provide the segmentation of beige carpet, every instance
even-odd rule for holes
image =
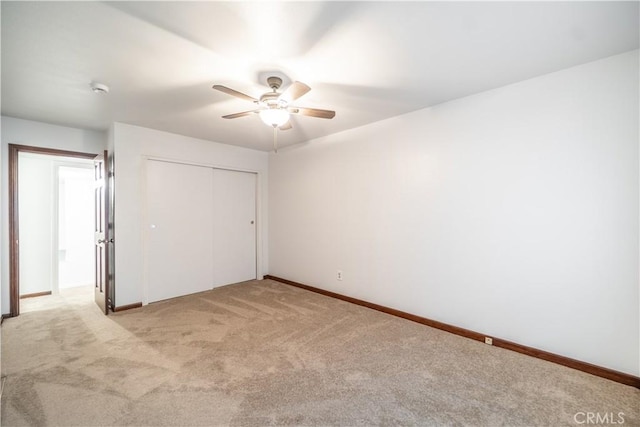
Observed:
[[[640,425],[640,390],[553,364],[472,341],[391,316],[271,281],[255,281],[219,288],[212,291],[158,303],[106,317],[100,314],[89,292],[24,300],[22,316],[4,321],[2,329],[2,371],[7,377],[2,400],[2,425],[81,426],[100,425],[208,425],[259,426],[279,424],[296,425],[405,425],[542,426],[575,425],[586,418],[575,413],[623,414],[625,426]]]

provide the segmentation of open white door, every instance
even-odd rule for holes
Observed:
[[[94,165],[95,187],[94,193],[95,207],[95,284],[94,295],[96,303],[105,314],[108,314],[108,286],[109,254],[108,245],[110,240],[108,228],[108,211],[109,207],[106,199],[108,194],[108,168],[107,164],[108,152],[104,150],[104,153],[99,155],[94,158]]]

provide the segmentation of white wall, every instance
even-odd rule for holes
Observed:
[[[1,132],[1,149],[0,153],[2,176],[0,182],[8,183],[8,143],[92,153],[99,153],[106,147],[107,137],[105,132],[88,130],[52,125],[44,123],[2,116],[0,124]],[[8,218],[8,189],[6,184],[1,186],[0,195],[1,241],[0,256],[2,313],[9,313],[9,289]]]
[[[265,271],[268,264],[267,247],[267,184],[268,154],[264,152],[207,141],[140,127],[115,122],[112,131],[113,135],[115,159],[115,250],[116,282],[115,305],[120,306],[143,302],[143,231],[142,227],[143,187],[143,164],[146,157],[162,158],[234,169],[253,171],[258,173],[258,220],[259,270]]]
[[[59,186],[58,199],[58,244],[56,249],[58,268],[58,289],[80,286],[95,285],[95,251],[94,234],[95,228],[94,171],[93,164],[73,167],[67,166],[58,167]]]
[[[639,300],[638,52],[635,51],[557,72],[285,149],[269,156],[270,257],[268,273],[631,374],[640,375]],[[343,271],[344,281],[335,280],[338,269]]]
[[[48,157],[26,153],[20,153],[19,158],[19,190],[20,210],[19,214],[20,236],[20,258],[20,295],[30,294],[48,291],[52,291],[53,279],[53,226],[52,219],[53,209],[54,177],[52,161]]]

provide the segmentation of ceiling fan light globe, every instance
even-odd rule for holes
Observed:
[[[277,108],[272,108],[268,109],[262,110],[259,113],[261,120],[267,125],[271,127],[279,127],[285,124],[289,119],[289,113],[285,110]]]

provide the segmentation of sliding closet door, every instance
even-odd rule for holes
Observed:
[[[214,287],[255,279],[256,271],[256,174],[243,172],[215,169],[213,173],[213,195],[215,206],[213,217],[213,268]]]
[[[213,169],[197,166],[158,161],[147,160],[147,213],[148,223],[147,254],[148,302],[152,302],[211,289],[213,273],[213,227],[211,219],[214,211],[213,192]]]

